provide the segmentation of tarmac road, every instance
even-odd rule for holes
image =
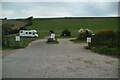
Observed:
[[[3,78],[118,78],[118,59],[116,58],[109,57],[104,55],[100,55],[93,52],[89,50],[84,49],[83,45],[84,46],[88,44],[84,43],[76,44],[74,43],[69,41],[69,39],[59,39],[60,44],[47,44],[46,45],[45,40],[38,40],[31,43],[30,44],[27,48],[23,49],[16,50],[12,51],[3,51],[3,54],[9,52],[9,55],[3,56],[3,60],[2,58],[3,64],[3,72],[2,74]]]

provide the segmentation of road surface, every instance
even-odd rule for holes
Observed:
[[[38,40],[31,43],[30,44],[27,48],[23,49],[16,50],[10,51],[3,51],[3,54],[9,52],[9,56],[8,54],[4,56],[3,57],[3,74],[2,72],[3,78],[118,78],[118,59],[116,58],[109,57],[104,55],[100,55],[84,48],[85,45],[88,45],[85,43],[76,44],[74,43],[69,41],[69,39],[59,39],[60,44],[47,44],[46,45],[45,40]]]

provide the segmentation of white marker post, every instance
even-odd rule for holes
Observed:
[[[15,40],[17,41],[20,41],[20,36],[15,36]]]
[[[16,46],[14,47],[19,48],[20,48],[20,36],[15,36]]]
[[[91,37],[87,37],[87,42],[89,46],[91,42]]]

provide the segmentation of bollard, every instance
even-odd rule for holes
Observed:
[[[91,37],[87,37],[87,42],[89,47],[91,43]]]

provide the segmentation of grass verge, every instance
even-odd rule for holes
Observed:
[[[15,36],[17,35],[7,35],[9,36],[5,36],[7,37],[6,41],[8,42],[4,43],[6,44],[2,46],[2,50],[11,49],[15,49],[24,48],[28,46],[30,42],[31,43],[33,41],[40,39],[43,39],[44,37],[45,36],[40,36],[37,38],[27,38],[21,37],[19,42],[15,41]]]
[[[56,41],[52,41],[54,42],[45,42],[48,44],[58,44],[60,42]]]
[[[75,38],[77,36],[56,36],[57,39],[66,38]]]
[[[118,48],[110,48],[107,46],[99,46],[95,47],[89,46],[85,46],[86,49],[89,49],[97,53],[107,55],[116,57],[120,58],[120,49]]]
[[[81,40],[71,39],[70,41],[74,42],[75,43],[86,43],[86,40]]]

